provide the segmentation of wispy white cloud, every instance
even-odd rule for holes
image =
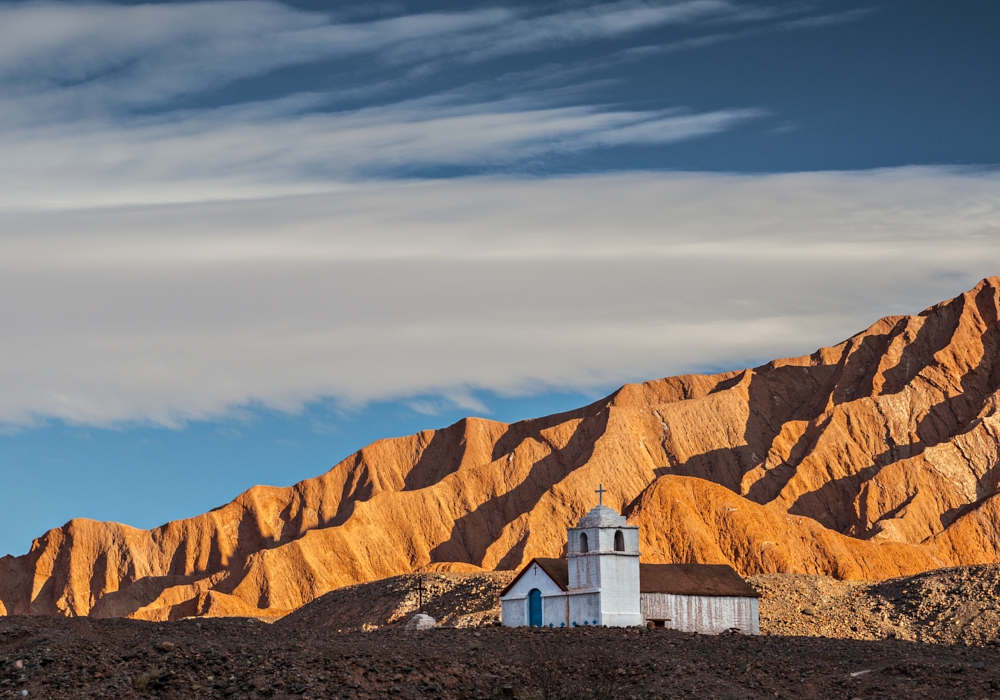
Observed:
[[[603,104],[592,72],[638,55],[615,54],[511,74],[494,80],[475,79],[420,98],[393,99],[419,71],[437,70],[443,61],[466,63],[631,35],[670,25],[718,27],[778,22],[803,11],[742,4],[727,0],[631,0],[585,5],[472,9],[463,12],[409,14],[362,20],[295,9],[275,1],[213,1],[125,6],[100,3],[31,2],[0,5],[0,207],[36,208],[268,196],[328,190],[334,183],[413,174],[441,166],[488,170],[528,164],[551,155],[627,145],[661,144],[710,135],[768,115],[759,105],[740,105],[704,113],[680,108],[635,110]],[[315,91],[281,94],[281,89],[254,101],[232,97],[221,107],[198,102],[214,90],[280,69],[328,60],[332,72],[361,56],[373,69],[371,83],[336,82]],[[721,34],[682,39],[681,43],[716,41]],[[357,106],[378,98],[379,105]]]
[[[253,200],[63,211],[0,212],[0,422],[23,424],[51,417],[101,426],[135,420],[175,426],[186,419],[216,416],[248,403],[292,411],[319,396],[357,402],[383,398],[421,396],[430,411],[437,396],[460,403],[477,387],[508,393],[549,387],[581,388],[806,352],[849,336],[883,314],[910,312],[972,286],[979,277],[996,273],[1000,252],[1000,178],[994,173],[906,169],[873,172],[743,176],[687,174],[572,178],[525,181],[485,179],[358,185],[337,192]]]
[[[187,113],[183,119],[152,117],[120,124],[97,120],[75,124],[0,131],[0,208],[36,208],[252,197],[330,189],[330,182],[347,182],[386,175],[401,170],[440,165],[479,166],[520,162],[539,155],[621,144],[666,143],[715,133],[762,114],[756,110],[726,110],[695,115],[676,111],[610,112],[587,107],[532,108],[529,100],[455,105],[435,98],[338,113],[299,112],[299,100],[231,108]]]
[[[662,43],[630,47],[617,53],[616,57],[624,61],[633,61],[661,54],[674,53],[704,48],[722,43],[750,38],[780,31],[795,31],[815,29],[859,21],[875,12],[874,8],[861,8],[832,13],[783,19],[789,15],[801,14],[809,6],[800,6],[781,9],[773,8],[745,8],[725,18],[726,24],[737,25],[737,28],[728,28],[724,31],[708,31],[697,35]],[[775,20],[766,23],[738,26],[744,22],[754,22],[758,20]],[[712,23],[707,23],[706,29],[713,29]]]
[[[686,41],[716,41],[722,24],[781,22],[794,14],[718,0],[481,9],[357,20],[255,1],[135,5],[41,2],[0,5],[0,325],[0,424],[25,424],[52,417],[96,426],[135,421],[174,425],[255,405],[291,410],[322,396],[352,401],[419,396],[416,406],[433,411],[443,402],[480,410],[471,390],[524,391],[543,384],[575,388],[811,349],[862,327],[876,307],[865,299],[899,299],[903,289],[929,302],[986,270],[997,251],[997,178],[937,170],[760,177],[673,175],[388,183],[385,179],[441,166],[484,170],[523,167],[556,154],[695,139],[763,119],[767,113],[753,104],[706,112],[678,108],[630,109],[600,102],[594,71],[636,55],[620,53],[513,73],[491,83],[480,75],[420,97],[393,97],[414,74],[454,65],[620,37],[674,24],[717,32]],[[286,67],[360,57],[377,81],[201,103],[196,96]]]
[[[716,42],[728,37],[716,27],[753,25],[752,32],[768,21],[775,27],[794,28],[783,18],[802,14],[804,9],[746,5],[726,0],[629,0],[559,8],[496,7],[448,13],[416,13],[359,22],[321,12],[299,10],[270,0],[210,0],[206,1],[125,6],[90,2],[28,2],[0,5],[0,122],[32,124],[127,112],[137,108],[169,108],[170,101],[184,96],[201,95],[237,81],[264,76],[275,70],[325,61],[331,74],[356,72],[358,63],[336,63],[363,56],[376,84],[398,86],[401,79],[438,70],[443,62],[468,63],[635,35],[671,25],[714,28],[707,36],[691,36],[663,47],[671,50]],[[805,27],[857,18],[861,11],[791,19]],[[362,86],[347,82],[333,90],[357,95]],[[379,76],[377,65],[394,74]]]
[[[585,81],[580,66],[534,78],[534,84],[475,80],[417,98],[391,99],[416,66],[447,60],[469,61],[615,37],[669,24],[682,24],[738,13],[735,5],[725,0],[629,1],[551,9],[496,8],[450,13],[406,14],[386,19],[354,21],[259,0],[238,3],[223,1],[127,6],[86,3],[31,2],[0,6],[0,208],[35,208],[256,197],[327,190],[336,183],[412,174],[441,166],[480,169],[520,166],[547,155],[626,145],[659,144],[710,135],[765,115],[751,105],[700,113],[681,108],[632,110],[592,102],[598,83]],[[284,67],[362,55],[372,64],[406,64],[399,70],[382,71],[374,83],[281,95],[220,105],[183,106],[178,100]],[[342,107],[350,100],[364,100],[380,94],[378,105]]]
[[[223,0],[204,2],[126,6],[91,3],[27,3],[0,7],[0,79],[19,87],[22,93],[39,92],[84,106],[109,106],[158,102],[286,66],[357,54],[375,54],[409,42],[425,42],[435,46],[436,41],[499,25],[512,18],[511,11],[500,9],[451,14],[423,14],[362,23],[339,23],[324,14],[295,10],[276,2]]]
[[[503,31],[492,36],[469,36],[464,44],[457,47],[470,61],[484,60],[504,55],[524,52],[566,44],[605,39],[669,24],[684,24],[708,18],[731,16],[736,12],[735,4],[722,0],[696,0],[668,3],[653,3],[630,0],[619,1],[545,16],[526,18],[503,24]]]
[[[875,8],[857,8],[857,9],[798,18],[781,22],[775,28],[788,31],[804,29],[810,29],[854,22],[869,16],[875,12]]]
[[[547,13],[498,8],[449,13],[410,14],[386,19],[347,22],[323,13],[295,10],[276,2],[217,0],[203,2],[125,6],[97,3],[31,2],[0,6],[0,81],[8,95],[35,96],[30,105],[93,111],[132,105],[154,104],[288,66],[367,54],[388,65],[451,58],[472,61],[586,42],[734,12],[734,5],[724,0],[684,0],[664,3],[627,0]]]

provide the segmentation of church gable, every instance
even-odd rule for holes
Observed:
[[[520,595],[526,595],[528,589],[544,587],[549,590],[543,591],[543,593],[560,591],[565,592],[568,587],[568,568],[566,559],[550,558],[535,558],[530,561],[515,578],[500,594],[501,598]],[[549,586],[539,580],[540,576],[547,578],[551,585]]]
[[[532,560],[500,595],[502,620],[506,626],[519,626],[526,625],[535,626],[566,627],[569,621],[569,604],[567,590],[567,570],[565,560],[539,558]]]

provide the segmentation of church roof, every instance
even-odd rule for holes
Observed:
[[[757,591],[744,581],[730,565],[688,564],[640,564],[640,593],[659,593],[679,595],[706,596],[758,597]]]
[[[504,596],[531,567],[535,562],[564,592],[568,589],[569,582],[568,571],[568,561],[564,558],[533,558],[518,574],[500,593],[500,597]]]
[[[608,527],[621,527],[627,525],[626,518],[610,507],[598,505],[581,518],[577,526],[579,528]]]

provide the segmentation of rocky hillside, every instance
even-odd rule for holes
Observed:
[[[646,562],[729,562],[742,573],[828,574],[843,579],[882,579],[953,565],[1000,562],[1000,420],[997,415],[1000,383],[1000,278],[989,278],[965,294],[913,316],[888,317],[837,346],[755,368],[716,375],[688,375],[625,386],[607,398],[572,412],[511,424],[470,418],[444,429],[373,443],[320,476],[288,488],[254,487],[220,509],[150,530],[77,519],[40,537],[26,556],[0,558],[0,612],[156,619],[236,614],[280,616],[335,588],[454,562],[491,570],[516,568],[533,556],[559,556],[567,527],[593,505],[593,489],[603,481],[608,502],[641,526]]]
[[[760,593],[761,632],[774,635],[816,636],[865,640],[896,639],[929,643],[996,647],[1000,640],[1000,565],[981,565],[945,569],[879,582],[841,581],[821,576],[787,575],[762,575],[751,577],[750,582]]]
[[[299,631],[325,628],[331,631],[367,631],[403,623],[420,610],[418,606],[422,598],[424,612],[432,616],[439,626],[459,628],[489,626],[500,622],[500,593],[514,578],[515,572],[482,572],[478,573],[427,573],[406,574],[377,581],[340,588],[324,595],[281,619],[280,624],[289,630]]]

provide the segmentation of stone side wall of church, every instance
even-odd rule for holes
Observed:
[[[642,613],[646,620],[664,620],[666,627],[688,632],[696,632],[704,634],[718,634],[730,629],[738,629],[745,634],[759,634],[759,614],[758,599],[750,597],[697,596],[689,596],[655,593],[643,593],[641,597]]]

